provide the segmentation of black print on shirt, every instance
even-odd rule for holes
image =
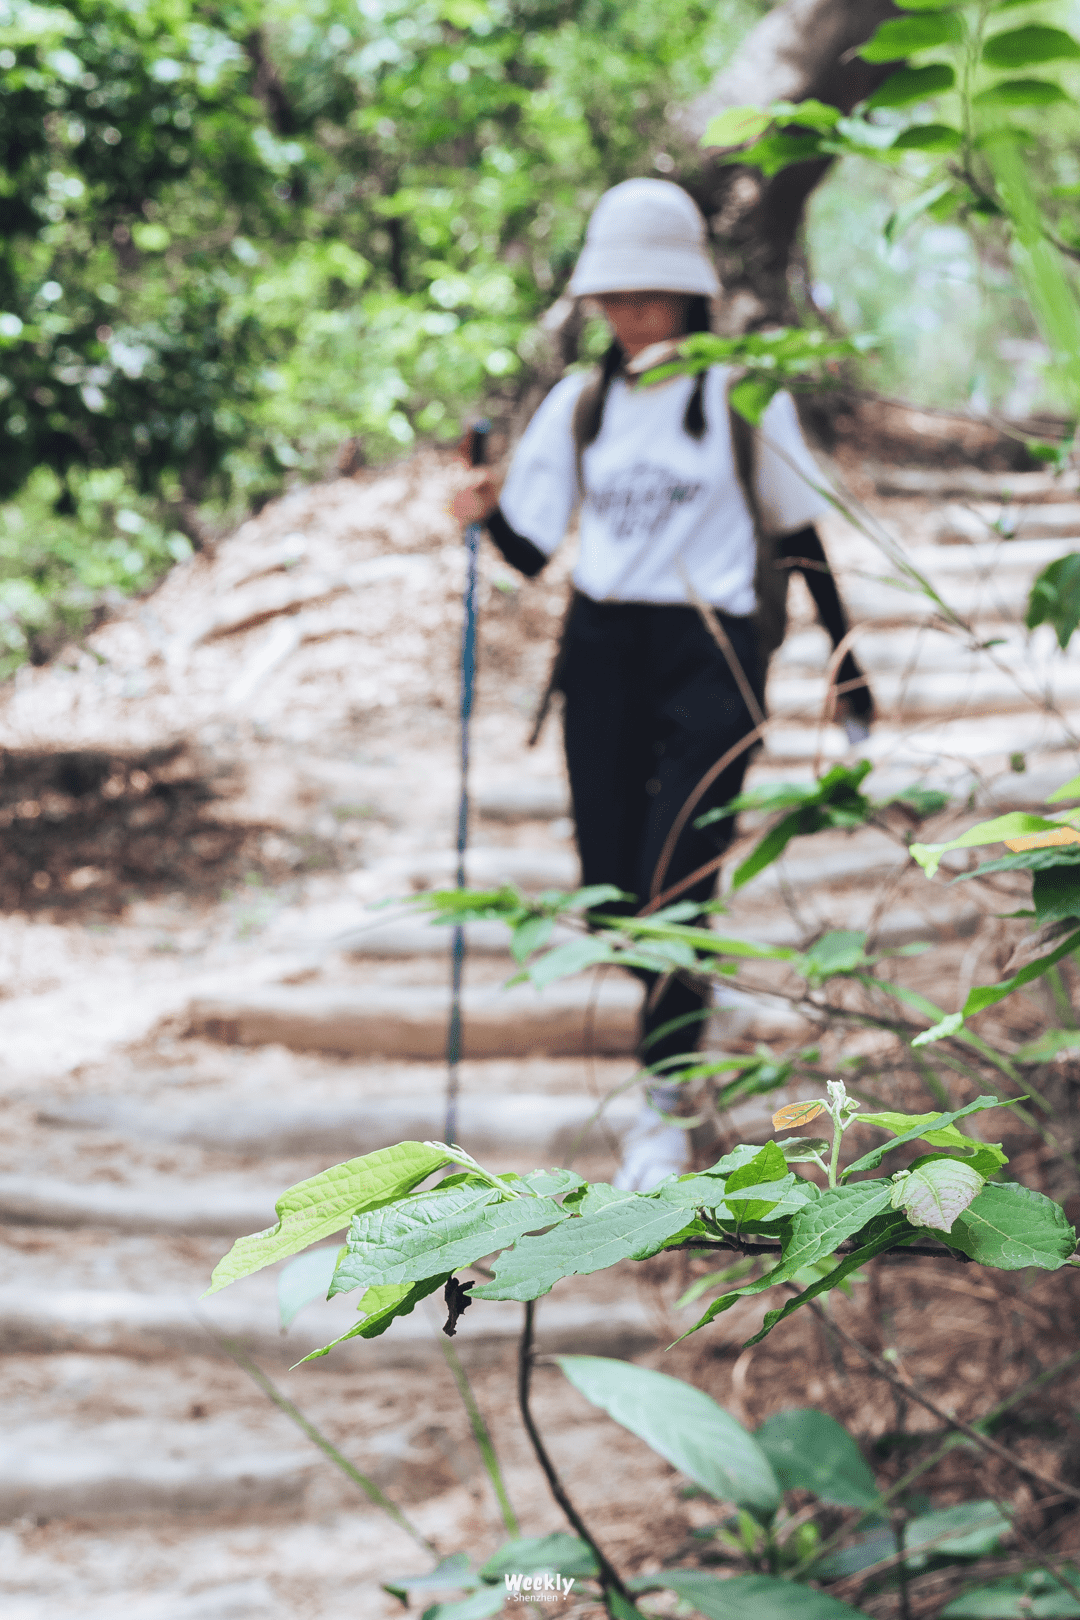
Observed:
[[[677,509],[696,498],[704,487],[703,483],[677,478],[666,468],[637,463],[604,486],[586,491],[586,503],[592,511],[606,520],[611,536],[616,540],[654,539],[660,535]]]

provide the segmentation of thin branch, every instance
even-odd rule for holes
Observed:
[[[952,1450],[965,1443],[965,1437],[951,1431],[929,1456],[913,1466],[861,1513],[854,1522],[842,1527],[787,1573],[785,1578],[796,1579],[863,1525],[866,1520],[908,1489],[916,1480],[935,1467]],[[1080,1361],[1079,1349],[1026,1381],[976,1423],[975,1427],[985,1429],[1035,1390],[1045,1385]]]
[[[571,1500],[545,1448],[531,1411],[530,1402],[531,1377],[534,1363],[534,1332],[535,1300],[525,1303],[524,1323],[519,1344],[518,1373],[518,1396],[520,1413],[530,1442],[556,1502],[577,1534],[590,1548],[597,1562],[600,1584],[606,1598],[614,1592],[633,1610],[633,1600],[620,1575],[600,1547]]]
[[[1026,1477],[1054,1492],[1080,1503],[1080,1491],[1033,1468],[1014,1453],[982,1433],[974,1426],[947,1412],[923,1394],[889,1364],[850,1335],[833,1321],[830,1325],[840,1338],[858,1353],[876,1373],[933,1414],[945,1425],[973,1441],[978,1447],[1002,1461]],[[809,1308],[822,1318],[826,1315],[815,1301],[809,1301]]]
[[[437,1547],[418,1530],[376,1484],[353,1465],[321,1432],[289,1398],[285,1396],[237,1342],[222,1337],[208,1327],[210,1334],[231,1358],[262,1390],[267,1396],[327,1457],[355,1485],[379,1508],[436,1560],[440,1555]]]

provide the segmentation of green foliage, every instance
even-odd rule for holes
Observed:
[[[783,1410],[770,1418],[756,1431],[755,1439],[769,1460],[782,1490],[808,1490],[824,1503],[866,1509],[876,1504],[878,1493],[874,1478],[859,1448],[843,1426],[826,1413],[809,1408]]]
[[[1034,629],[1042,623],[1049,623],[1055,631],[1060,649],[1065,650],[1080,621],[1080,553],[1070,553],[1048,565],[1037,577],[1031,588],[1025,622],[1028,629]]]
[[[677,374],[697,374],[714,365],[729,365],[746,373],[730,390],[731,405],[751,423],[758,425],[773,396],[782,389],[818,387],[827,385],[838,361],[866,353],[876,342],[869,334],[842,339],[832,338],[819,328],[780,328],[767,333],[753,332],[729,339],[709,333],[692,334],[678,346],[679,359],[663,363],[643,373],[642,386],[650,385]],[[821,109],[834,114],[836,109]]]
[[[1055,78],[1016,76],[1018,70],[1049,64],[1067,72],[1080,57],[1080,43],[1066,30],[1040,21],[985,34],[988,7],[970,0],[967,5],[912,7],[913,15],[885,20],[858,54],[871,63],[897,63],[897,70],[849,117],[821,118],[817,102],[731,109],[707,131],[702,144],[729,148],[727,161],[755,165],[768,175],[807,159],[845,156],[874,162],[915,183],[918,194],[892,210],[884,231],[889,244],[925,212],[941,222],[955,217],[983,239],[989,219],[1002,222],[1008,232],[1017,277],[1041,331],[1053,352],[1055,380],[1073,415],[1080,415],[1080,373],[1076,360],[1080,310],[1073,278],[1059,251],[1076,245],[1077,230],[1061,201],[1075,196],[1069,141],[1060,126],[1062,111],[1075,105],[1072,93]],[[1043,177],[1068,169],[1070,183],[1054,185]],[[1029,120],[1041,114],[1059,120],[1033,129]],[[914,314],[905,301],[902,320],[907,334]],[[851,253],[846,231],[843,251]]]
[[[828,1594],[766,1575],[747,1575],[721,1579],[702,1570],[664,1571],[656,1576],[640,1577],[631,1584],[638,1590],[661,1588],[673,1591],[708,1620],[850,1620],[862,1613]]]
[[[1080,1601],[1056,1582],[1051,1574],[1041,1569],[1016,1576],[1004,1577],[970,1589],[950,1602],[942,1611],[942,1620],[1062,1620],[1080,1615]],[[1080,1571],[1072,1565],[1061,1571],[1075,1584]]]
[[[767,1455],[742,1426],[704,1392],[680,1380],[630,1363],[591,1356],[560,1356],[557,1363],[571,1384],[586,1398],[640,1438],[684,1475],[720,1501],[736,1502],[767,1522],[779,1507],[781,1491]]]
[[[727,806],[708,812],[695,822],[696,827],[703,827],[741,810],[775,810],[796,806],[759,843],[733,874],[731,888],[736,890],[779,858],[792,838],[834,828],[854,828],[868,821],[875,807],[860,791],[860,785],[873,768],[871,762],[863,760],[853,767],[837,765],[814,785],[773,783],[740,795]]]

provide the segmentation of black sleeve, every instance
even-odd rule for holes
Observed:
[[[519,534],[511,526],[497,505],[486,521],[488,532],[507,563],[529,578],[537,576],[550,559],[535,544]]]
[[[810,525],[781,538],[777,545],[777,560],[780,565],[802,573],[815,604],[819,619],[836,648],[848,632],[849,623],[816,526]],[[872,717],[874,709],[873,699],[868,685],[861,685],[841,695],[852,714],[864,719]],[[849,650],[843,657],[836,676],[837,686],[861,679],[863,672]]]

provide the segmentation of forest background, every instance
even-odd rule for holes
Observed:
[[[544,347],[539,320],[564,288],[592,205],[606,187],[630,175],[672,173],[671,110],[694,100],[771,6],[756,0],[302,0],[76,0],[65,8],[0,0],[0,443],[0,675],[44,657],[122,594],[147,588],[173,560],[296,480],[400,456],[420,440],[453,441],[477,401],[521,398]],[[891,241],[882,227],[919,188],[931,159],[914,151],[901,166],[850,158],[813,192],[790,287],[802,323],[876,335],[878,347],[856,365],[873,388],[920,403],[1021,415],[1053,402],[1040,370],[1045,356],[995,223],[924,216]],[[1080,123],[1073,103],[1032,110],[1046,183],[1064,199],[1080,192]],[[1025,17],[1073,23],[1073,4],[1024,5]],[[1080,87],[1080,68],[1061,65],[1067,89]]]

